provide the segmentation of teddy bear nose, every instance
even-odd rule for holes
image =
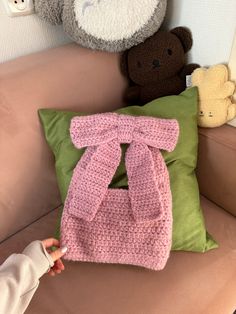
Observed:
[[[160,63],[158,59],[154,59],[152,63],[153,65],[153,69],[158,68],[160,67]]]

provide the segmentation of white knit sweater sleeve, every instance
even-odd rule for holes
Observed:
[[[42,275],[46,273],[48,269],[54,265],[52,259],[43,246],[41,241],[34,241],[26,247],[22,254],[12,254],[0,267],[0,313],[15,314],[19,314],[24,313],[36,290],[39,284],[39,280]]]

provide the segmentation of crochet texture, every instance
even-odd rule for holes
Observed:
[[[61,223],[61,244],[67,246],[68,250],[64,258],[69,260],[93,262],[130,264],[145,267],[150,269],[159,270],[165,266],[171,248],[172,226],[172,202],[168,171],[160,150],[172,151],[175,147],[178,139],[179,129],[177,121],[146,117],[137,117],[112,113],[106,113],[89,116],[72,118],[70,132],[72,141],[76,148],[88,147],[74,170],[64,207]],[[121,143],[130,144],[126,151],[125,160],[129,189],[108,189],[109,185],[121,160]]]

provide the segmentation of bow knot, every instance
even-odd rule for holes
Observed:
[[[136,121],[135,117],[129,117],[129,119],[127,119],[127,116],[121,115],[119,115],[117,121],[117,138],[119,143],[125,143],[130,144],[134,139],[135,138],[134,133],[136,125]]]

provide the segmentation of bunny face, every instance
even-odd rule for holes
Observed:
[[[117,1],[107,0],[84,0],[82,1],[75,1],[74,8],[75,16],[79,27],[87,33],[97,38],[110,41],[116,41],[130,38],[144,26],[150,19],[156,8],[159,4],[161,0],[142,0],[141,5],[139,0],[121,0]],[[139,17],[131,24],[132,16]]]
[[[225,99],[227,100],[212,100],[202,101],[199,106],[198,119],[198,125],[202,127],[217,127],[222,125],[228,121],[230,120],[229,114],[228,113],[228,109],[231,104],[230,100]]]
[[[151,36],[158,30],[162,23],[165,15],[167,0],[107,0],[64,0],[62,19],[64,29],[69,36],[76,42],[86,47],[98,50],[104,50],[113,52],[124,51],[142,42],[147,38]]]
[[[166,12],[167,0],[77,0],[34,0],[35,11],[41,18],[54,25],[62,24],[64,30],[74,41],[83,46],[97,50],[103,50],[113,52],[124,51],[142,42],[153,35],[160,27],[163,21]]]

